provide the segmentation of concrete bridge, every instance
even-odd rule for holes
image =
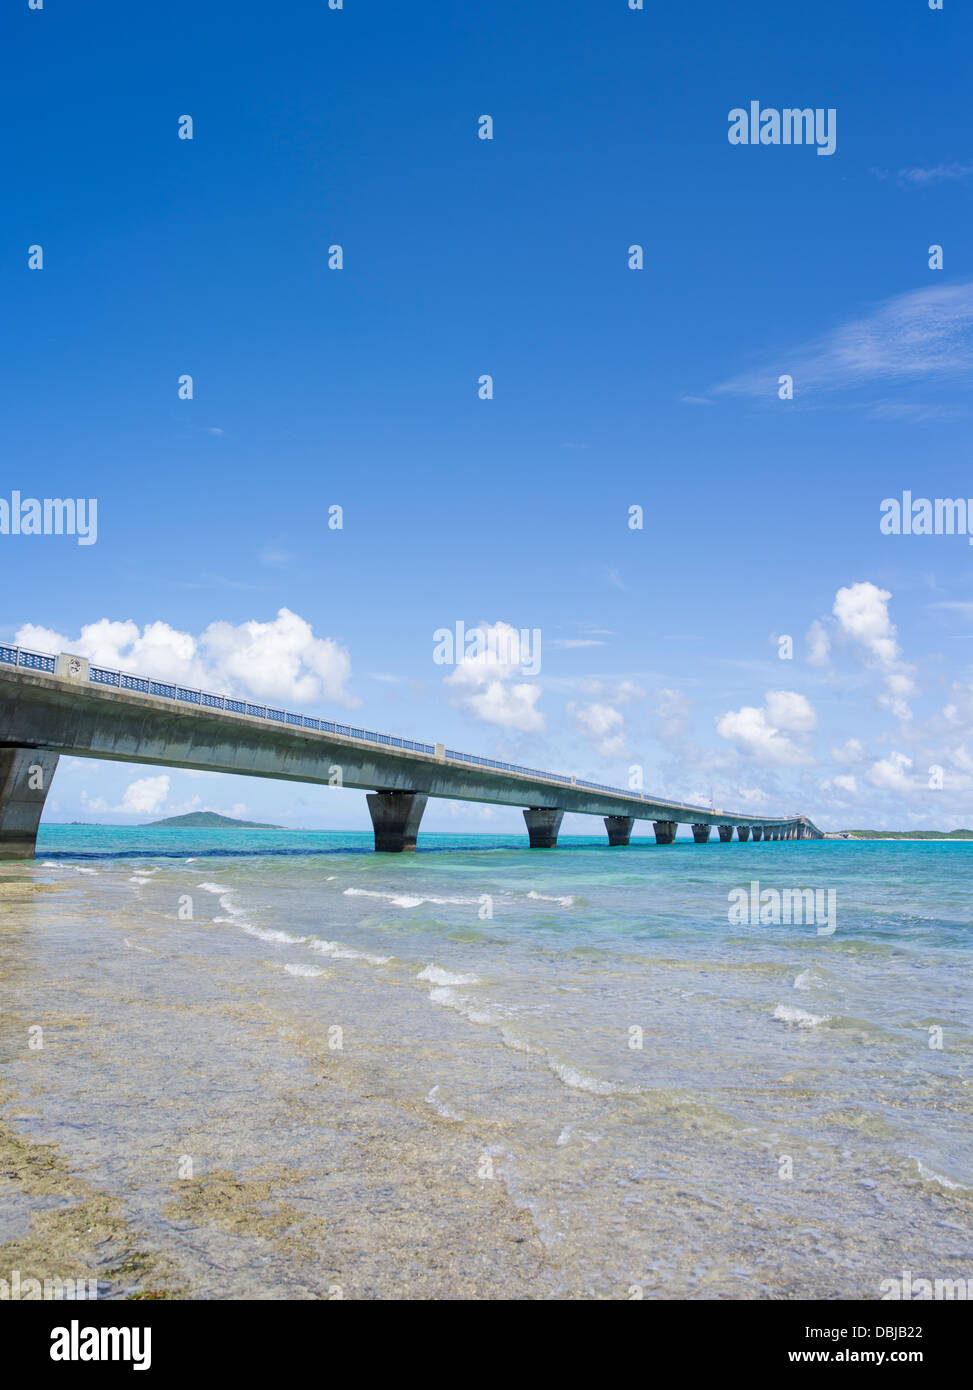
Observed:
[[[715,825],[721,841],[740,840],[824,838],[807,816],[757,817],[660,799],[648,793],[614,788],[567,775],[545,772],[272,707],[90,665],[87,659],[69,654],[49,655],[0,644],[0,859],[33,858],[39,819],[61,754],[130,763],[222,772],[365,789],[378,852],[414,851],[420,820],[429,797],[521,806],[532,848],[554,848],[565,811],[603,817],[610,846],[629,845],[634,820],[652,820],[657,844],[672,844],[678,824],[690,824],[697,843],[707,842]]]

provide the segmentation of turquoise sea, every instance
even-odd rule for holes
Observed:
[[[26,1138],[56,1144],[74,1172],[120,1201],[144,1245],[165,1255],[190,1297],[875,1298],[888,1277],[972,1277],[973,1167],[969,1131],[973,1032],[969,969],[973,931],[973,844],[810,841],[657,846],[649,838],[610,850],[602,839],[562,838],[556,851],[527,851],[522,837],[422,835],[416,855],[374,855],[371,834],[42,826],[35,864],[2,866],[0,877],[0,1057],[11,1097],[2,1109]],[[834,891],[833,932],[808,923],[730,921],[731,893],[771,889]],[[0,1243],[22,1229],[26,1214],[0,1208]],[[44,1028],[44,1048],[28,1049],[28,1031]]]

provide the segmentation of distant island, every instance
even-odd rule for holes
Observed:
[[[165,818],[154,822],[144,823],[142,828],[157,827],[188,828],[242,828],[285,829],[285,827],[230,818],[210,811],[203,811]]]
[[[948,831],[923,831],[919,830],[903,831],[861,830],[846,830],[839,832],[831,832],[825,838],[858,839],[932,840],[973,840],[973,830],[964,828]]]

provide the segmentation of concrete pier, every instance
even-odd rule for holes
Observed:
[[[694,839],[696,843],[705,843],[709,841],[712,826],[709,824],[703,824],[693,823],[691,827]]]
[[[733,825],[719,825],[718,828],[719,838],[721,842],[728,842],[732,840],[733,836]]]
[[[557,846],[558,832],[564,813],[561,809],[545,807],[527,809],[523,812],[528,831],[531,848],[553,848]]]
[[[57,753],[35,748],[0,747],[0,859],[18,859],[33,858],[35,851],[38,825],[59,758]]]
[[[752,837],[754,841],[761,841],[765,836],[765,828],[761,825],[755,825],[751,827]],[[766,838],[769,838],[769,829],[767,829]]]
[[[604,821],[608,836],[609,846],[629,846],[634,817],[629,817],[617,815],[604,816]]]
[[[415,851],[419,824],[428,799],[426,794],[394,791],[387,791],[367,794],[366,799],[373,826],[376,852],[392,852]]]
[[[748,826],[740,825],[737,826],[738,840],[742,842],[748,840],[752,829]]]
[[[670,844],[674,841],[676,834],[677,826],[677,822],[673,821],[653,821],[653,827],[657,845]]]

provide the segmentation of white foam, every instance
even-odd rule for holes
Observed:
[[[78,866],[74,866],[77,873],[98,876],[98,871],[91,868]]]
[[[228,893],[232,890],[224,886],[215,883],[205,882],[196,886],[201,890],[216,894],[223,894]]]
[[[435,965],[429,965],[417,974],[416,978],[433,984],[446,986],[461,985],[468,985],[480,983],[479,977],[472,975],[466,975],[456,974],[445,970]]]
[[[564,896],[562,897],[546,895],[532,890],[527,893],[528,898],[540,901],[556,903],[564,907],[571,907],[576,899],[572,896]]]
[[[470,1001],[468,997],[457,993],[453,988],[446,986],[439,986],[429,991],[429,999],[433,1002],[454,1009],[473,1023],[487,1025],[494,1023],[495,1019],[488,1013],[470,1006]]]
[[[465,905],[475,904],[479,902],[479,898],[465,897],[440,897],[432,895],[419,895],[400,893],[386,893],[377,891],[352,888],[343,890],[345,895],[354,896],[366,896],[388,901],[398,906],[409,908],[420,906],[424,903],[429,903],[439,905],[448,905],[452,904]]]
[[[333,972],[329,971],[325,968],[291,963],[286,963],[283,967],[284,971],[294,976],[313,978],[323,977],[327,978],[332,976]]]
[[[812,1028],[830,1021],[831,1015],[817,1016],[796,1007],[778,1003],[773,1012],[773,1019],[804,1028]]]
[[[307,937],[297,936],[285,931],[255,927],[251,925],[240,923],[239,925],[243,931],[261,940],[277,944],[285,944],[294,945],[303,944],[307,941]]]
[[[616,1094],[621,1088],[614,1083],[589,1076],[566,1064],[560,1063],[550,1058],[548,1065],[553,1072],[567,1085],[572,1088],[600,1095]]]
[[[311,936],[305,940],[310,949],[337,959],[363,960],[370,964],[381,965],[388,963],[394,958],[360,951],[345,946],[340,943]]]
[[[935,1172],[926,1165],[920,1159],[915,1158],[919,1174],[925,1181],[937,1184],[950,1190],[967,1191],[973,1190],[966,1185],[958,1182]]]

